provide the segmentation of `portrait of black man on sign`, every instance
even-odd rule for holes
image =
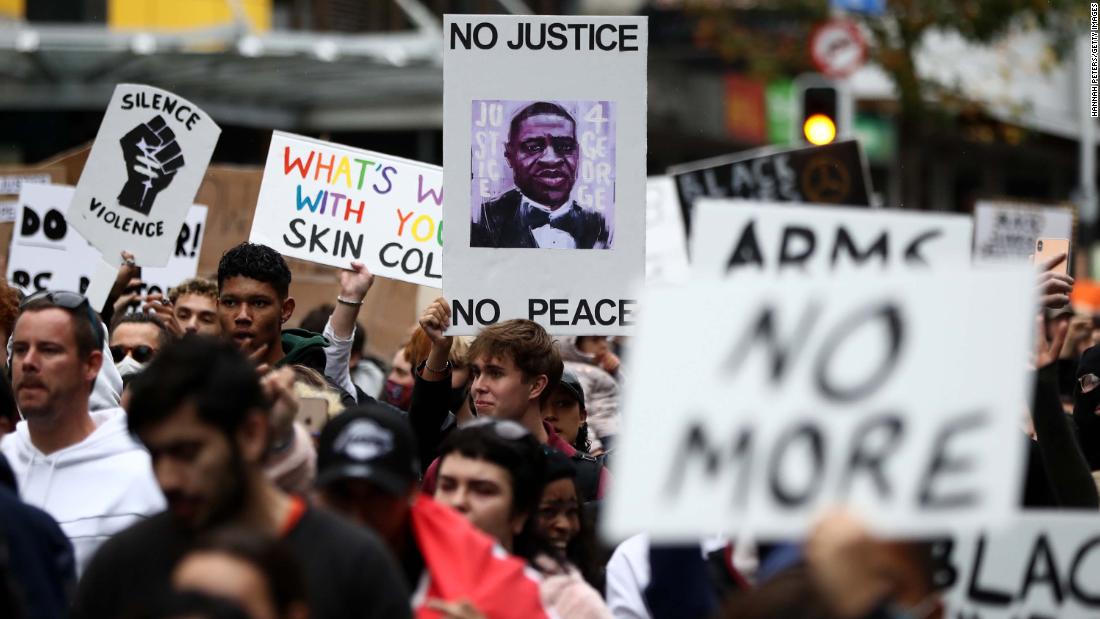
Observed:
[[[614,103],[606,101],[522,101],[476,100],[472,102],[471,135],[471,247],[502,248],[613,249],[615,192],[615,134]]]

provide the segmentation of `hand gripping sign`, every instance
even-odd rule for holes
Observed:
[[[632,413],[620,438],[614,491],[606,509],[608,534],[617,538],[647,530],[656,540],[696,540],[712,533],[744,531],[783,540],[805,535],[821,510],[838,503],[850,506],[882,534],[921,535],[972,529],[1005,519],[1018,509],[1026,439],[1018,428],[1018,411],[1026,396],[1025,368],[1034,316],[1033,273],[1028,269],[988,272],[957,268],[929,273],[851,271],[790,279],[777,287],[773,276],[748,273],[728,281],[702,280],[673,290],[654,290],[644,298],[645,310],[631,354],[635,363],[624,407]],[[652,437],[663,437],[656,449]]]
[[[68,217],[70,224],[98,249],[110,264],[118,264],[120,250],[131,251],[140,266],[164,267],[175,249],[177,237],[210,161],[220,130],[207,114],[192,103],[170,92],[143,85],[121,84],[115,90],[79,182]]]

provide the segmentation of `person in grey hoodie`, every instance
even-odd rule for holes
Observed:
[[[23,418],[14,431],[0,442],[0,452],[9,459],[22,499],[54,516],[73,545],[79,573],[102,543],[116,532],[164,509],[165,501],[155,480],[148,453],[138,445],[128,432],[125,412],[118,406],[91,411],[90,402],[93,388],[104,362],[102,325],[85,298],[75,292],[45,291],[30,296],[22,303],[12,338],[11,355],[12,386]]]

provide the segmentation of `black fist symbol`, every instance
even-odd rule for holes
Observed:
[[[157,115],[148,122],[137,126],[120,139],[127,170],[128,179],[118,197],[119,204],[143,214],[148,215],[159,192],[168,186],[178,170],[184,166],[184,157],[174,134],[161,116]]]

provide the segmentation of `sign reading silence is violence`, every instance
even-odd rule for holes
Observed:
[[[68,223],[100,252],[108,265],[119,265],[121,250],[131,251],[138,266],[163,267],[174,253],[177,238],[206,170],[221,131],[208,114],[191,102],[170,92],[144,85],[120,84],[115,89],[73,197],[73,206],[67,214]]]

